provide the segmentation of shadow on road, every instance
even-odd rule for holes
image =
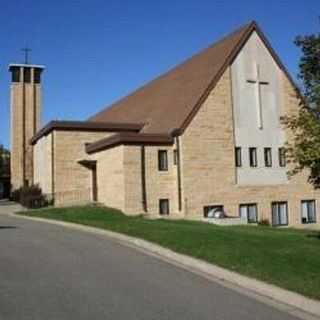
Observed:
[[[15,226],[1,226],[0,224],[0,231],[4,229],[17,229],[17,227]]]

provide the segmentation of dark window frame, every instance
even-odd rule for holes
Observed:
[[[244,203],[239,205],[239,217],[241,217],[241,207],[247,207],[254,206],[256,209],[256,217],[255,221],[254,221],[250,219],[249,220],[249,215],[247,215],[247,219],[248,223],[258,223],[258,215],[259,217],[258,212],[258,207],[257,203]]]
[[[240,147],[235,147],[235,163],[236,167],[242,167],[242,148]]]
[[[249,163],[250,167],[256,167],[258,166],[258,162],[257,149],[256,147],[249,147]]]
[[[278,152],[279,166],[282,167],[286,167],[286,153],[284,148],[283,147],[279,147],[281,148],[278,148]]]
[[[271,214],[272,226],[276,227],[287,226],[288,226],[289,222],[288,202],[286,201],[275,201],[271,203]],[[274,223],[273,214],[273,207],[274,205],[278,205],[278,209],[281,204],[285,204],[286,206],[286,220],[287,220],[286,224],[276,224]],[[279,218],[279,209],[277,213],[278,215]],[[279,220],[280,222],[280,219]]]
[[[168,171],[168,151],[166,150],[158,150],[158,170],[161,171]],[[162,155],[166,156],[164,157],[166,158],[162,158]]]
[[[265,167],[272,167],[272,148],[268,147],[265,147],[264,150],[264,157]],[[270,155],[270,159],[269,158]],[[270,162],[268,161],[270,160]]]
[[[301,223],[306,224],[312,224],[317,223],[317,215],[316,204],[316,200],[314,199],[309,199],[307,200],[301,200],[301,204],[300,202],[301,208]],[[307,204],[311,203],[312,201],[314,204],[314,220],[310,220],[309,217],[309,205],[308,208],[308,221],[303,222],[302,211],[302,207],[303,203],[309,203]]]
[[[208,215],[209,211],[215,208],[220,209],[221,209],[222,212],[224,212],[224,205],[218,204],[216,205],[212,205],[204,206],[203,209],[203,216],[206,218]]]
[[[163,199],[159,199],[159,215],[163,216],[167,216],[170,215],[170,200],[167,198],[161,198]],[[162,203],[165,202],[167,203],[167,212],[163,212],[163,210]]]

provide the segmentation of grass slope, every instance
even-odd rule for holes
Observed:
[[[241,226],[225,227],[210,225],[205,223],[182,220],[177,221],[167,220],[150,220],[139,217],[129,217],[116,210],[102,207],[72,207],[70,208],[60,208],[36,210],[21,214],[82,224],[110,230],[150,241],[171,249],[177,252],[189,255],[254,278],[262,280],[316,299],[320,299],[320,237],[316,232],[287,229],[276,229],[268,227]]]

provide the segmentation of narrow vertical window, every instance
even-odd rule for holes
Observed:
[[[285,167],[286,165],[286,156],[285,149],[282,147],[278,149],[279,165],[281,167]]]
[[[316,210],[315,201],[313,200],[304,200],[302,201],[301,202],[301,220],[303,224],[312,223],[316,223]]]
[[[170,211],[169,204],[169,200],[167,199],[160,199],[159,202],[159,214],[162,215],[169,215]]]
[[[257,149],[253,147],[249,148],[249,158],[250,166],[253,167],[257,167]]]
[[[159,150],[158,153],[158,167],[159,171],[167,171],[168,169],[168,160],[167,151],[165,150]]]
[[[264,156],[265,166],[267,167],[271,167],[272,165],[272,149],[270,148],[264,148]]]
[[[236,167],[240,167],[242,166],[242,162],[241,147],[236,147],[235,150],[235,163]]]

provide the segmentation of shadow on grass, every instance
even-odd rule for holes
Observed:
[[[307,235],[308,238],[312,238],[319,239],[320,241],[320,232],[315,232]]]

